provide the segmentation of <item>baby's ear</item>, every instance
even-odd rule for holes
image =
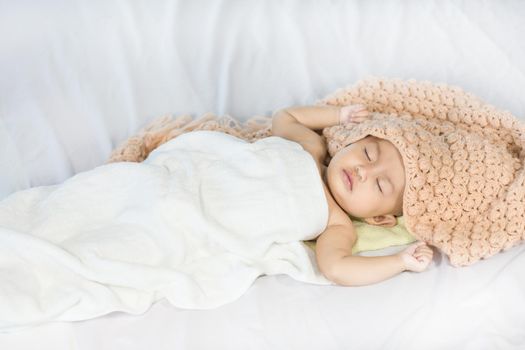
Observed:
[[[378,226],[391,227],[395,226],[397,223],[396,217],[394,215],[388,214],[387,215],[373,216],[375,217],[368,218],[364,218],[365,221],[369,224]]]

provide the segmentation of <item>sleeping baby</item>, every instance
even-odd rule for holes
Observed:
[[[319,268],[328,279],[343,285],[361,285],[379,282],[406,270],[419,272],[425,270],[431,261],[433,253],[432,249],[423,242],[414,243],[400,253],[389,256],[365,257],[352,255],[351,250],[356,241],[355,229],[349,216],[360,218],[373,225],[392,226],[396,225],[396,216],[402,215],[402,205],[405,182],[405,174],[402,157],[394,145],[390,141],[369,135],[357,141],[347,145],[334,156],[326,167],[323,162],[327,154],[326,144],[322,137],[314,131],[335,125],[347,123],[358,123],[367,119],[369,114],[364,105],[350,105],[342,107],[328,106],[300,107],[283,109],[275,113],[272,120],[272,134],[297,142],[312,155],[318,166],[329,208],[329,219],[326,228],[317,239],[316,256]]]
[[[369,80],[324,99],[325,106],[289,108],[276,112],[263,128],[244,134],[228,124],[225,128],[212,116],[195,121],[178,119],[151,130],[123,147],[138,154],[128,162],[119,160],[76,175],[61,184],[32,188],[14,193],[0,202],[0,286],[0,331],[30,326],[52,320],[63,321],[84,320],[116,311],[140,314],[162,298],[179,308],[200,309],[215,308],[240,298],[260,275],[287,275],[299,281],[318,284],[364,285],[379,282],[404,271],[424,271],[432,261],[433,251],[427,243],[445,253],[453,266],[466,266],[523,242],[525,197],[522,137],[525,129],[513,116],[498,111],[457,90],[414,83]],[[408,231],[420,240],[395,255],[370,257],[351,255],[357,238],[351,218],[360,218],[372,225],[393,226],[402,214]],[[302,242],[317,238],[315,255]]]
[[[5,273],[0,274],[0,331],[29,326],[52,320],[61,321],[85,320],[115,311],[142,314],[156,301],[166,299],[174,306],[187,309],[205,309],[214,308],[236,300],[262,275],[287,275],[299,281],[318,284],[360,285],[378,282],[404,270],[423,271],[431,261],[432,251],[423,244],[412,245],[400,254],[384,257],[358,257],[350,254],[356,240],[353,225],[347,214],[364,218],[377,225],[394,225],[394,215],[401,214],[401,195],[404,185],[403,164],[394,146],[377,138],[365,137],[337,154],[326,169],[321,162],[326,152],[321,137],[308,128],[322,127],[320,120],[327,120],[326,125],[351,117],[366,118],[364,109],[319,107],[290,109],[278,112],[272,122],[275,135],[250,142],[222,132],[201,130],[185,133],[159,145],[141,162],[114,162],[75,175],[58,185],[36,187],[14,193],[0,202],[0,266]],[[319,234],[316,257],[302,242],[316,238]]]

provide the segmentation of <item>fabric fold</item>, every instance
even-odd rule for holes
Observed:
[[[176,307],[198,309],[214,308],[239,298],[261,274],[287,274],[299,280],[312,283],[330,284],[316,269],[312,252],[299,241],[319,235],[327,224],[328,210],[321,179],[312,157],[296,143],[275,136],[252,144],[227,134],[210,131],[200,131],[183,135],[159,147],[142,163],[113,163],[76,175],[60,185],[35,188],[13,194],[0,203],[0,330],[5,331],[54,320],[69,321],[88,319],[116,311],[138,314],[145,312],[155,301],[165,297]]]

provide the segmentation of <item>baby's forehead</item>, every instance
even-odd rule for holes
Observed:
[[[383,139],[379,137],[372,135],[366,135],[365,137],[357,141],[358,142],[376,142],[386,144],[393,147],[397,149],[397,148],[393,143],[386,139]]]
[[[376,144],[380,145],[380,149],[387,150],[387,152],[396,154],[400,164],[404,169],[404,162],[401,153],[396,145],[387,139],[385,139],[372,135],[366,135],[362,138],[354,141],[347,144],[343,147],[345,149],[353,146],[359,145]]]
[[[402,158],[402,156],[399,150],[395,144],[390,141],[386,139],[382,139],[382,138],[371,135],[368,135],[363,138],[364,139],[358,140],[367,143],[376,143],[381,144],[381,148],[385,150],[390,149],[390,152],[396,153],[397,157],[395,157],[399,162],[402,168],[403,167],[404,169],[404,162]]]

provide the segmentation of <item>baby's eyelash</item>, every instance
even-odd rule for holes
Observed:
[[[380,191],[382,192],[380,193],[383,193],[382,189],[379,183],[378,179],[376,179],[376,182],[378,186]]]
[[[364,152],[369,161],[371,161],[371,159],[368,154],[366,147],[364,148]],[[382,189],[379,183],[378,179],[376,179],[376,182],[381,193],[383,193]]]
[[[365,147],[364,150],[365,154],[369,161],[371,161],[371,160]]]

